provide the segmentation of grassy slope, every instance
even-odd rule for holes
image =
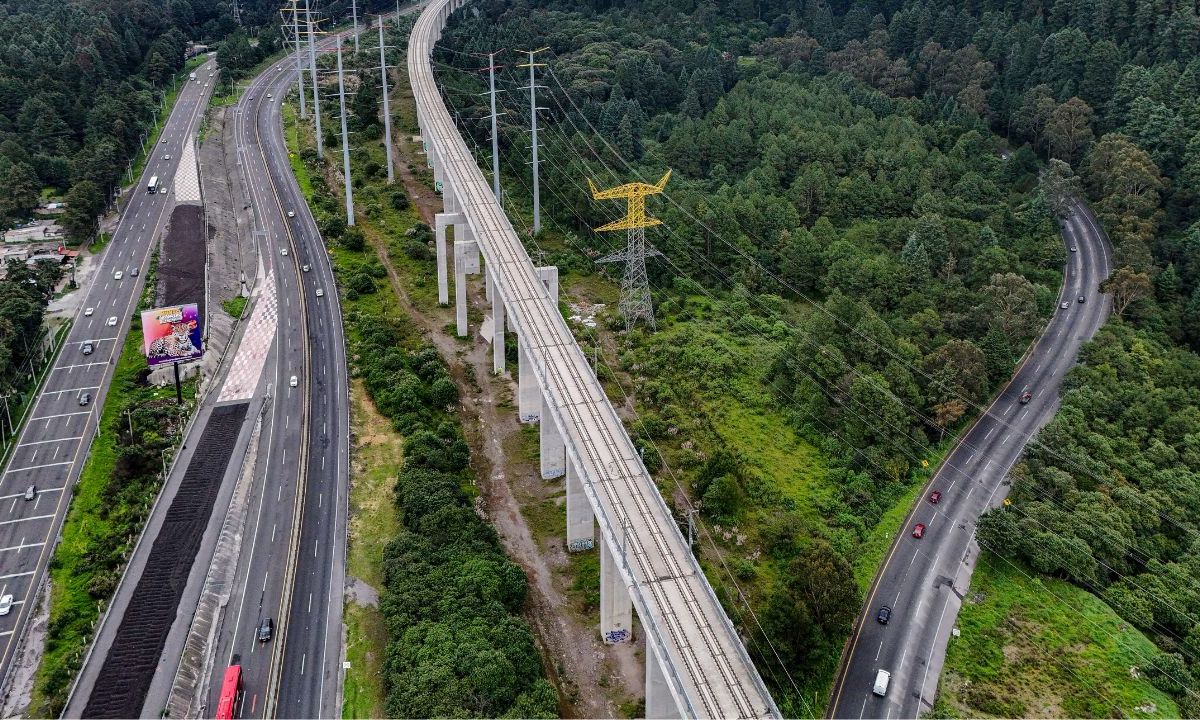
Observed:
[[[50,615],[51,633],[38,671],[30,709],[35,716],[57,714],[56,707],[66,699],[61,694],[78,668],[93,631],[92,623],[99,617],[100,607],[87,591],[96,571],[88,556],[97,547],[114,542],[129,550],[137,537],[109,539],[113,531],[106,520],[99,516],[98,509],[110,502],[106,489],[117,462],[118,450],[117,426],[124,421],[123,408],[163,398],[174,398],[174,387],[155,388],[138,385],[137,376],[146,366],[140,329],[134,328],[127,335],[102,412],[98,435],[92,443],[62,531],[62,541],[55,551],[50,570],[52,585]],[[146,507],[130,508],[130,512],[146,515],[153,497],[145,497]],[[190,397],[194,391],[195,379],[186,382],[185,397]]]
[[[1096,596],[1060,580],[1033,576],[1030,570],[986,553],[976,570],[970,592],[957,621],[962,636],[950,640],[937,710],[941,716],[976,717],[1179,717],[1175,702],[1144,679],[1135,678],[1130,670],[1158,652],[1149,639],[1123,621]]]

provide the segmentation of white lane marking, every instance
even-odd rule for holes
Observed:
[[[884,639],[881,639],[875,658],[876,662],[879,658],[884,644]]]
[[[95,362],[81,363],[63,366],[55,366],[54,371],[63,370],[70,371],[78,367],[85,367],[83,368],[99,365],[104,365],[108,363],[104,361],[99,361]]]
[[[0,548],[0,552],[11,551],[19,551],[26,548],[39,547],[44,545],[44,542],[29,543],[25,543],[23,538],[21,543],[17,545],[8,547]]]
[[[78,387],[52,391],[47,390],[42,393],[43,396],[55,395],[59,394],[77,392],[77,391],[94,390],[99,388],[99,386],[86,386],[84,387]]]
[[[45,514],[47,515],[33,516],[12,520],[0,521],[0,525],[12,524],[29,521],[53,518],[55,514]]]
[[[306,652],[302,657],[302,661],[300,673],[302,675],[304,675],[305,668],[306,662]]]
[[[34,574],[34,571],[26,571],[28,572],[23,572],[4,575],[0,576],[0,580],[6,580],[11,578],[24,577],[30,576]]]
[[[58,462],[12,469],[9,470],[5,473],[14,473],[29,470],[35,470],[50,467],[73,464],[71,461],[62,461]]]
[[[271,537],[272,544],[275,540],[276,534],[277,524],[273,524],[272,532]]]
[[[82,439],[82,436],[73,436],[64,438],[39,441],[34,441],[23,443],[17,445],[17,448],[37,445],[54,443],[67,442]]]
[[[985,437],[985,440],[990,438],[995,432],[997,428],[994,425],[989,431]]]

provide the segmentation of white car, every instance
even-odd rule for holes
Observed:
[[[289,383],[290,387],[297,387],[298,383],[298,379],[296,375],[291,375]]]
[[[171,156],[170,154],[166,154],[163,156],[163,160],[167,161],[171,160]]]
[[[288,211],[287,212],[287,217],[289,218],[293,218],[296,216],[295,215],[294,211],[290,210]]]
[[[324,293],[323,289],[321,288],[317,288],[316,291],[316,296],[319,297],[323,297]]]
[[[14,599],[12,594],[5,594],[0,597],[0,616],[4,616],[10,613],[14,603]]]
[[[89,317],[93,315],[94,311],[94,307],[87,307],[84,312],[84,317]]]
[[[164,137],[160,140],[160,144],[165,144],[167,143],[167,139]]]
[[[271,93],[268,93],[267,96],[268,99],[272,99],[273,97]]]
[[[118,319],[116,316],[112,316],[107,319],[106,324],[108,326],[116,326]]]
[[[285,257],[289,255],[287,248],[281,248],[280,251],[281,256]]]
[[[122,279],[124,275],[123,271],[116,271],[114,274],[114,280],[118,281]]]

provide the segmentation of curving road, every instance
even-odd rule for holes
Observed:
[[[150,147],[147,164],[95,273],[62,350],[42,388],[0,479],[0,594],[14,595],[13,612],[0,618],[0,677],[7,677],[15,651],[31,613],[36,590],[40,586],[96,429],[97,419],[140,296],[151,249],[167,221],[173,204],[172,187],[184,143],[193,137],[212,88],[204,79],[216,69],[212,58],[195,71],[200,81],[184,83],[163,131],[160,144]],[[150,176],[157,176],[168,192],[150,194],[145,190]],[[36,498],[27,502],[22,496],[30,485],[37,487]],[[91,394],[89,405],[80,406],[80,393]],[[90,342],[94,351],[83,355],[84,344]],[[84,308],[95,309],[89,316]]]
[[[948,455],[908,517],[872,585],[835,678],[829,718],[912,718],[932,708],[950,634],[979,552],[974,539],[975,522],[983,512],[1002,503],[1008,491],[1004,479],[1034,434],[1055,414],[1059,404],[1058,391],[1082,344],[1091,339],[1108,318],[1111,302],[1097,287],[1109,274],[1110,262],[1107,241],[1091,211],[1080,203],[1060,225],[1068,251],[1063,288],[1055,314],[1006,387]],[[884,698],[872,693],[878,669],[891,672],[891,683]],[[875,616],[883,605],[894,610],[888,625],[878,624]],[[916,522],[929,528],[921,540],[911,536]],[[933,489],[942,491],[941,502],[933,505],[928,498]],[[1020,404],[1020,397],[1027,390],[1033,394],[1028,404]]]
[[[268,365],[272,396],[260,446],[248,526],[237,572],[237,585],[223,619],[217,645],[218,671],[214,672],[208,707],[215,707],[221,679],[219,669],[239,656],[246,688],[238,717],[332,717],[340,715],[341,630],[347,502],[349,425],[345,350],[340,309],[328,254],[291,170],[282,132],[280,101],[295,81],[295,63],[284,60],[254,79],[237,106],[235,136],[256,225],[270,256],[278,302],[278,330]],[[275,623],[274,637],[268,644],[256,641],[256,630],[266,617]]]

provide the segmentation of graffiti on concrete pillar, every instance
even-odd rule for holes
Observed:
[[[618,629],[605,632],[604,640],[608,644],[616,644],[626,641],[629,637],[629,631],[626,629]]]
[[[594,540],[591,538],[582,538],[580,539],[575,539],[570,541],[569,546],[569,552],[580,552],[592,550],[594,547]]]

